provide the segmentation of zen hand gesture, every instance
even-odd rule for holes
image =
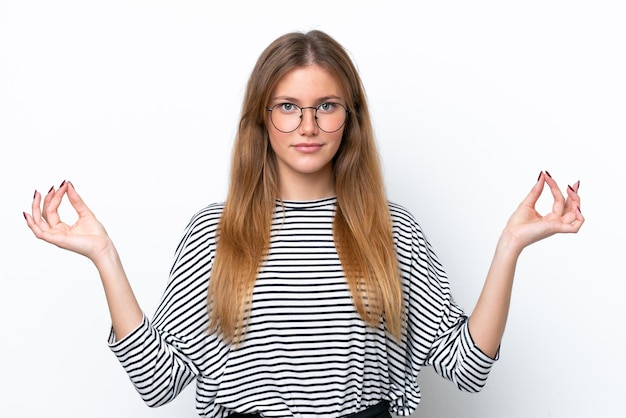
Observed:
[[[32,214],[23,213],[28,225],[36,237],[64,249],[81,254],[93,260],[112,244],[103,226],[85,204],[70,182],[64,181],[56,191],[52,187],[44,199],[42,208],[42,195],[35,190],[32,206]],[[68,225],[61,220],[57,211],[65,194],[79,217],[73,225]]]
[[[519,246],[519,250],[533,243],[558,233],[576,233],[585,221],[580,210],[580,198],[578,194],[579,182],[567,187],[567,197],[563,196],[557,184],[547,171],[541,172],[537,182],[523,201],[509,219],[505,229]],[[535,206],[543,191],[545,184],[549,186],[553,198],[552,211],[543,216],[537,212]]]

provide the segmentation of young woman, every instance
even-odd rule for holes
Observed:
[[[112,318],[110,346],[146,403],[154,407],[169,402],[192,381],[196,380],[197,411],[204,417],[253,416],[276,417],[390,417],[389,412],[407,416],[415,411],[421,396],[416,380],[421,368],[428,365],[466,391],[480,391],[497,356],[507,317],[516,262],[524,247],[556,233],[576,233],[584,222],[579,208],[578,183],[568,187],[565,197],[547,171],[542,173],[503,230],[481,294],[470,318],[453,301],[446,275],[418,224],[407,210],[386,200],[366,97],[358,73],[343,48],[324,32],[290,33],[275,40],[260,56],[248,82],[234,149],[229,192],[225,203],[211,204],[193,216],[176,251],[167,287],[152,321],[145,316],[133,294],[117,252],[105,230],[68,181],[43,197],[36,191],[31,214],[23,214],[35,237],[88,257],[97,266]],[[546,183],[554,199],[552,212],[542,217],[534,207]],[[63,224],[57,209],[66,195],[79,217],[74,225]]]

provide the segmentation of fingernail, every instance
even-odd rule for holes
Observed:
[[[33,200],[35,198],[37,194],[37,190],[35,190],[33,196]]]
[[[27,219],[27,216],[25,212],[23,212],[24,219],[28,220]]]
[[[576,192],[572,186],[568,185],[568,189],[570,189],[573,193],[577,193]]]
[[[540,180],[543,173],[543,172],[542,170],[539,174],[538,178],[537,179],[538,182]]]
[[[580,181],[581,180],[577,181],[576,185],[577,183],[577,191],[580,187]]]
[[[48,193],[52,192],[54,190],[54,186],[53,186],[49,189]]]
[[[60,188],[64,186],[66,182],[65,180],[64,180],[59,187]]]
[[[577,208],[579,212],[579,213],[583,214],[582,213],[579,206],[577,206]]]
[[[552,178],[552,177],[548,171],[546,169],[545,173],[551,178]]]

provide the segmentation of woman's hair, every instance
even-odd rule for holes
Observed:
[[[315,30],[305,33],[290,33],[277,38],[261,54],[250,76],[243,101],[241,118],[234,146],[228,195],[218,229],[216,254],[212,269],[208,297],[211,331],[220,333],[225,340],[235,344],[242,341],[247,325],[255,280],[269,246],[271,225],[279,193],[279,183],[276,157],[269,143],[267,107],[271,94],[279,80],[292,69],[317,64],[334,76],[341,89],[350,112],[344,129],[342,141],[333,161],[333,178],[337,200],[333,229],[334,241],[349,285],[356,310],[368,325],[377,326],[384,315],[387,331],[396,338],[400,338],[403,320],[403,298],[392,232],[391,220],[364,89],[359,74],[344,48],[326,33]]]

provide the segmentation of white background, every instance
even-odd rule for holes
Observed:
[[[557,236],[530,247],[520,259],[509,322],[500,356],[483,393],[463,394],[428,369],[420,376],[424,397],[416,417],[624,417],[624,233],[624,156],[626,101],[626,15],[620,1],[450,1],[417,3],[350,1],[55,1],[1,0],[0,9],[0,168],[5,191],[0,195],[0,283],[1,417],[194,417],[194,389],[190,387],[172,404],[154,410],[144,406],[106,344],[110,321],[97,274],[88,260],[36,240],[25,225],[21,211],[29,211],[34,188],[43,192],[69,178],[114,237],[143,310],[151,317],[163,290],[175,246],[190,216],[204,205],[224,199],[232,144],[245,82],[260,51],[276,37],[291,30],[323,29],[345,45],[359,68],[369,96],[390,199],[407,206],[419,220],[448,270],[457,301],[471,313],[502,226],[543,170],[548,170],[563,188],[581,179],[582,212],[588,220],[578,235]],[[66,205],[62,213],[70,223],[74,215]]]

